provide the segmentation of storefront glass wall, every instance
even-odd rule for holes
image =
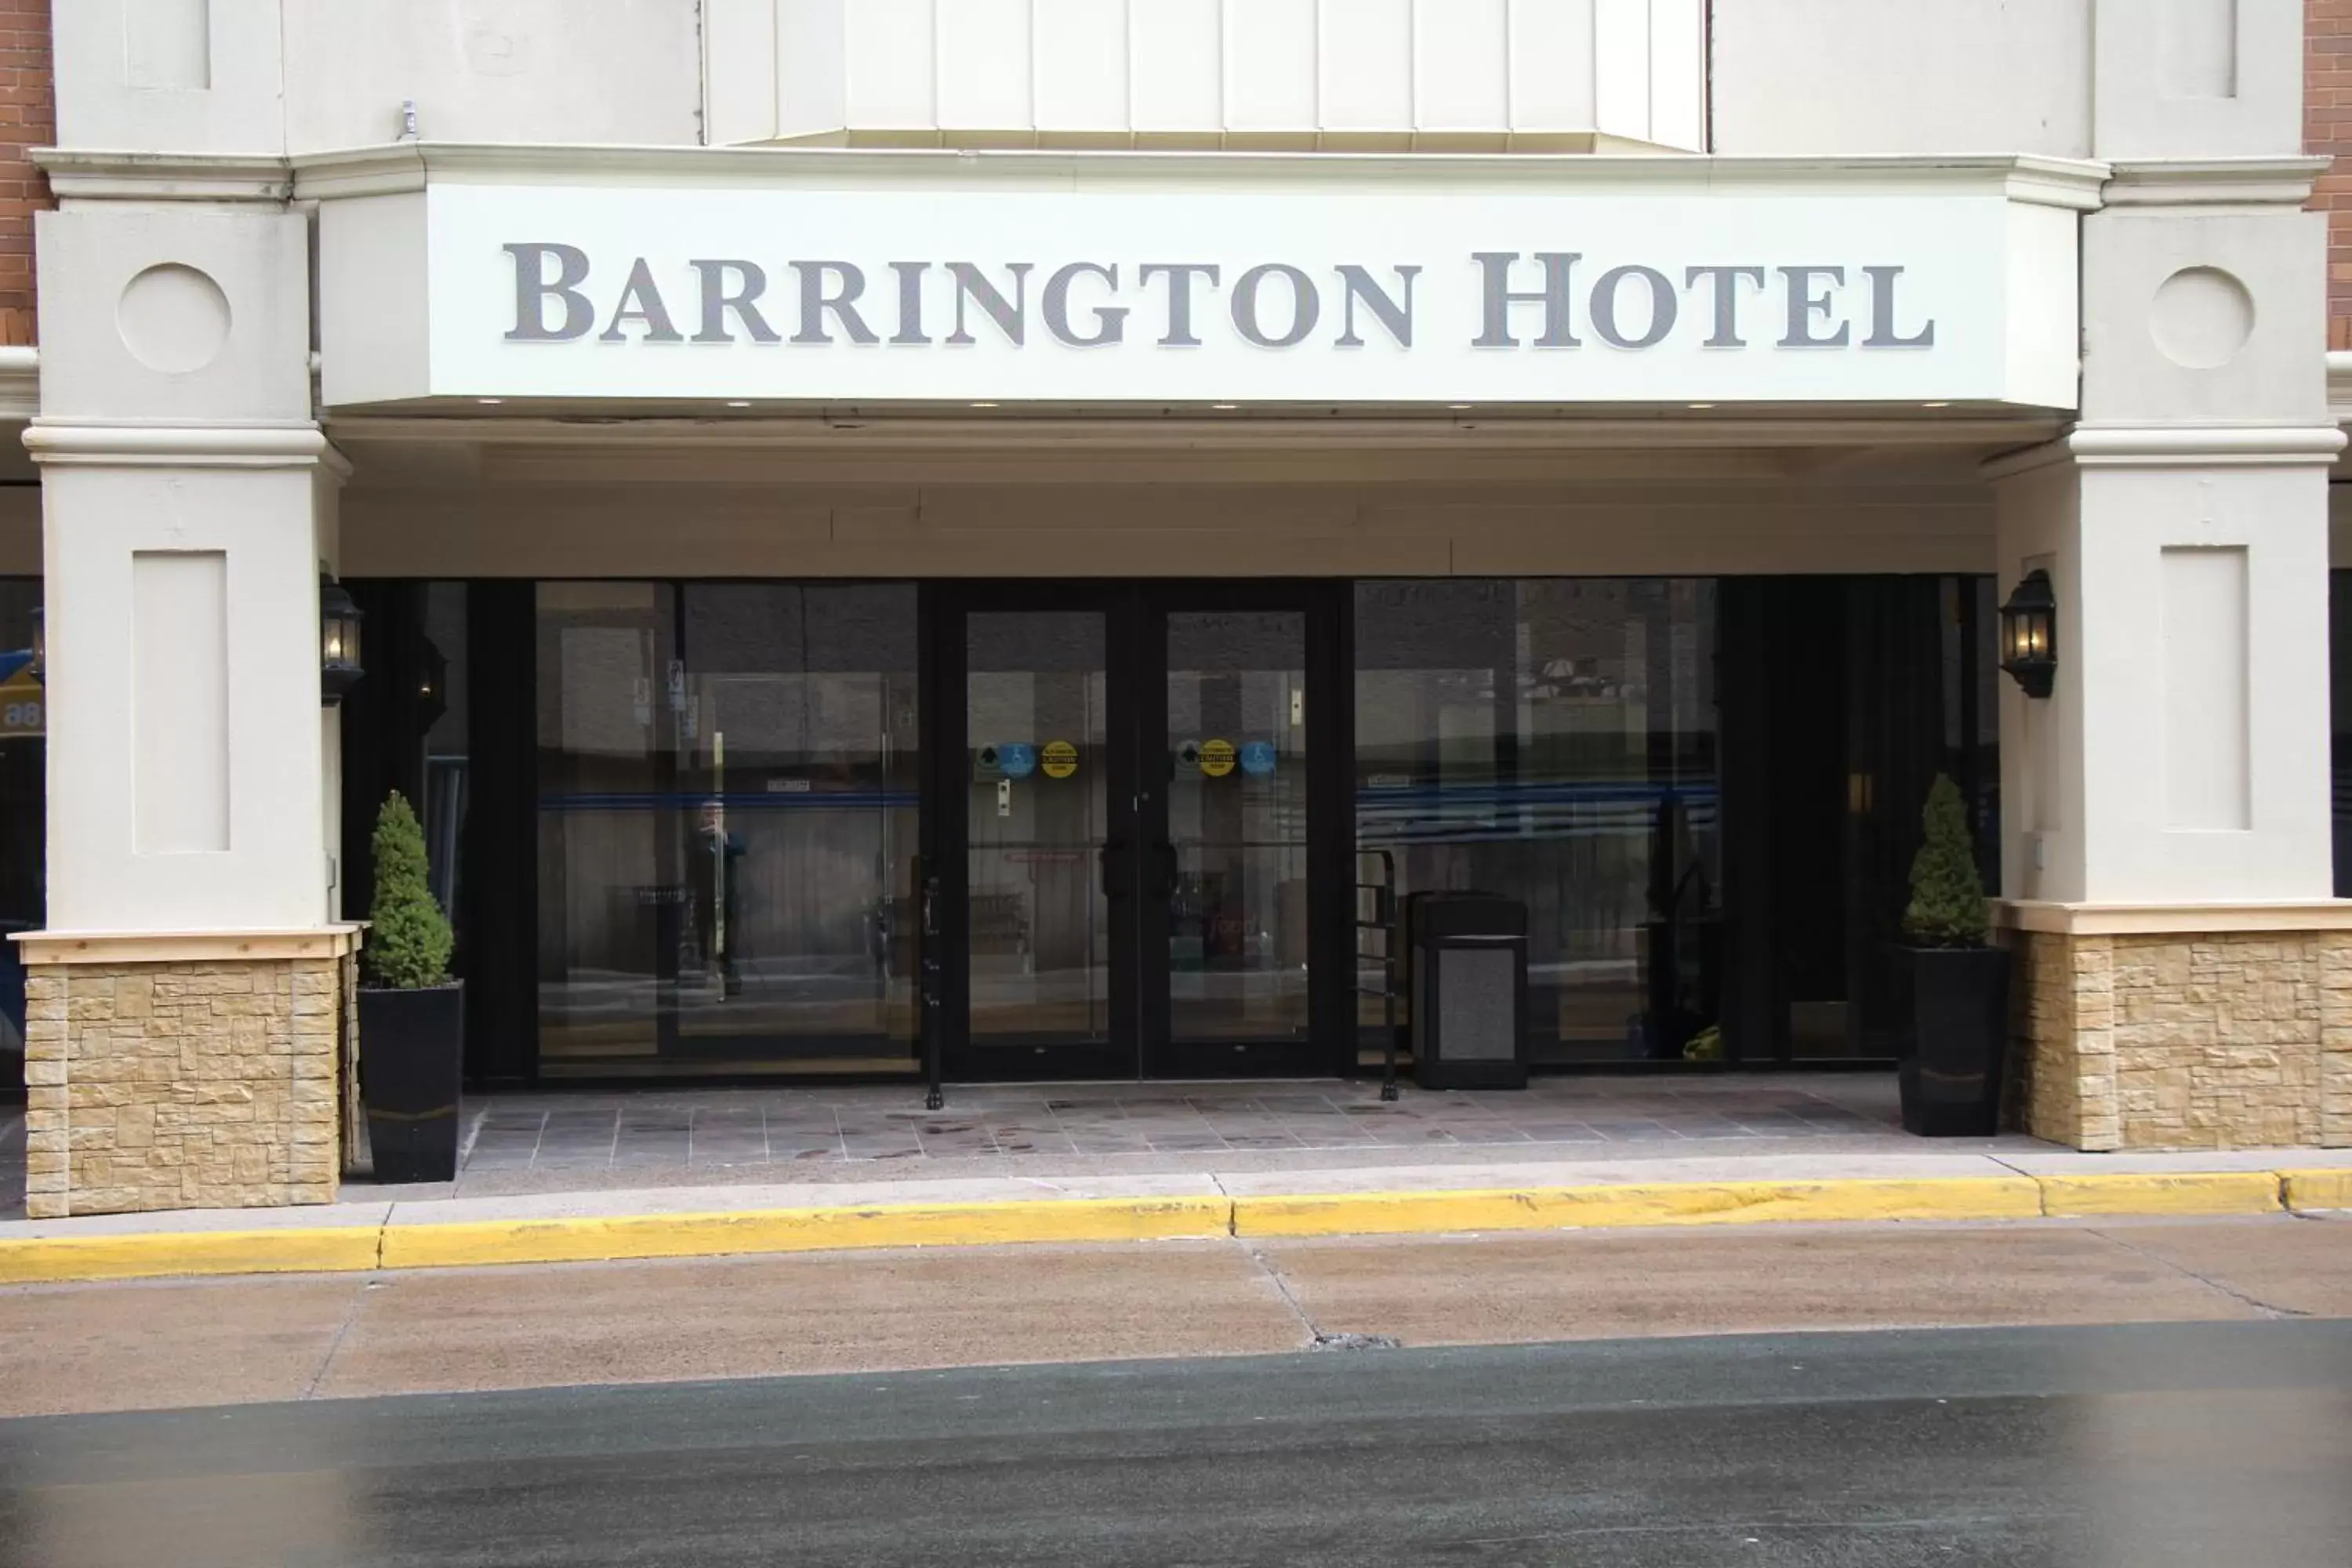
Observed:
[[[1538,1063],[1590,1066],[1884,1058],[1890,1047],[1883,947],[1899,916],[1927,787],[1948,772],[1970,796],[1990,889],[1999,813],[1991,582],[1975,576],[1361,581],[1347,589],[1348,627],[1273,603],[1158,609],[1150,702],[1135,693],[1124,624],[1076,591],[1034,603],[964,592],[951,614],[915,584],[579,582],[358,584],[371,616],[370,676],[346,707],[347,846],[361,842],[387,786],[418,800],[477,1027],[468,1059],[488,1079],[919,1071],[923,791],[961,819],[962,883],[933,913],[970,963],[961,1006],[973,1047],[1093,1048],[1098,1072],[1133,1073],[1135,1026],[1208,1048],[1292,1042],[1316,1071],[1310,930],[1309,820],[1352,821],[1356,879],[1412,891],[1476,889],[1525,902],[1531,933],[1529,1049]],[[1353,699],[1328,779],[1307,762],[1317,658]],[[960,709],[970,760],[953,774],[920,766],[924,702]],[[1149,764],[1171,781],[1160,827],[1121,826],[1121,769]],[[961,662],[927,699],[920,644],[925,606]],[[1365,994],[1357,1005],[1359,1062],[1381,1049],[1382,1004]],[[1136,1024],[1118,1010],[1123,972],[1163,987]],[[1116,897],[1138,889],[1165,915],[1122,927]],[[1142,764],[1108,754],[1123,710],[1129,728]],[[1213,1048],[1185,1070],[1223,1071]]]

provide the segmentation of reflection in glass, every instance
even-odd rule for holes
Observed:
[[[915,600],[912,587],[785,584],[542,584],[539,589],[541,1064],[547,1072],[828,1070],[911,1064],[915,1029],[910,897],[917,831]]]
[[[1307,769],[1305,690],[1306,616],[1297,612],[1174,613],[1168,616],[1168,824],[1174,879],[1164,885],[1149,870],[1147,887],[1168,899],[1171,1038],[1177,1041],[1297,1038],[1307,1030]]]
[[[1389,851],[1400,890],[1476,889],[1526,901],[1530,917],[1529,1044],[1538,1060],[1665,1058],[1707,1049],[1719,1006],[1721,905],[1713,679],[1713,584],[1703,580],[1572,580],[1372,582],[1357,587],[1356,772],[1359,849]],[[1360,1015],[1367,1046],[1377,1046],[1378,1003],[1368,1000]]]
[[[966,623],[968,918],[971,1037],[980,1045],[1094,1044],[1109,1038],[1109,912],[1100,879],[1107,829],[1106,621],[1102,613],[1075,612],[971,613]]]

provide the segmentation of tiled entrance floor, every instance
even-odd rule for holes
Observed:
[[[945,1110],[925,1111],[916,1088],[505,1095],[469,1103],[458,1192],[483,1194],[684,1180],[835,1181],[967,1174],[1056,1174],[1192,1170],[1212,1158],[1220,1169],[1459,1163],[1794,1152],[1792,1145],[1852,1152],[1918,1149],[1900,1129],[1892,1075],[1826,1074],[1655,1079],[1543,1078],[1523,1092],[1437,1093],[1404,1087],[1399,1101],[1381,1102],[1375,1082],[1051,1085],[950,1089]]]
[[[1374,1081],[1002,1086],[950,1089],[945,1110],[925,1111],[919,1087],[511,1093],[467,1100],[457,1183],[414,1192],[467,1196],[624,1187],[867,1181],[974,1176],[1061,1177],[1090,1174],[1297,1169],[1757,1155],[1921,1153],[1927,1147],[1900,1131],[1892,1074],[1827,1073],[1653,1078],[1540,1077],[1524,1092],[1440,1093],[1405,1086],[1398,1101],[1381,1102]],[[0,1111],[0,1217],[21,1215],[23,1155],[21,1115]],[[2042,1147],[2018,1137],[1970,1147]]]

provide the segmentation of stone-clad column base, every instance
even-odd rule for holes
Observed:
[[[2015,903],[2003,910],[2015,965],[2010,1120],[2021,1131],[2084,1150],[2352,1147],[2352,905],[2102,906]]]
[[[315,931],[199,936],[36,933],[21,938],[26,981],[26,1214],[33,1218],[199,1207],[270,1206],[334,1202],[341,1168],[340,1090],[356,929],[332,928]]]

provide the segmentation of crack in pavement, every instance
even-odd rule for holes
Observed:
[[[2137,1257],[2175,1271],[2237,1301],[2273,1318],[2285,1319],[2305,1319],[2315,1315],[2308,1311],[2279,1306],[2264,1301],[2220,1279],[2201,1273],[2187,1265],[2137,1246],[2114,1232],[2093,1227],[2089,1233],[2120,1247]]]
[[[1308,1339],[1303,1348],[1311,1351],[1344,1351],[1398,1348],[1401,1342],[1392,1336],[1353,1332],[1333,1332],[1323,1331],[1294,1293],[1283,1274],[1257,1247],[1236,1236],[1235,1245],[1257,1268],[1305,1331]]]
[[[316,1370],[298,1398],[307,1401],[315,1398],[355,1319],[361,1304],[367,1291],[387,1282],[379,1275],[371,1274],[357,1280],[342,1317]]]

